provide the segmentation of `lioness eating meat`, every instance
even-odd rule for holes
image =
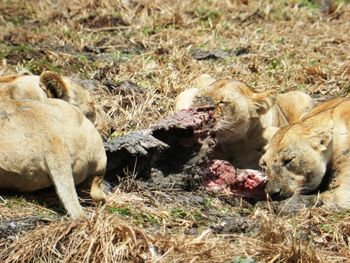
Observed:
[[[91,178],[92,185],[90,194],[94,200],[101,201],[105,200],[105,194],[102,188],[102,182],[106,166],[106,156],[101,136],[91,122],[76,108],[64,101],[55,99],[46,99],[42,101],[28,100],[23,101],[9,100],[0,100],[0,189],[8,189],[23,192],[33,191],[54,185],[57,193],[64,206],[73,219],[83,214],[82,208],[79,203],[74,185],[82,182],[87,178]]]
[[[257,169],[261,153],[258,151],[262,149],[278,128],[282,127],[297,120],[306,113],[313,107],[313,100],[307,94],[300,92],[290,92],[279,95],[272,91],[260,92],[256,92],[241,82],[226,79],[216,80],[207,75],[202,75],[196,81],[197,87],[186,90],[179,95],[176,100],[176,110],[186,109],[200,105],[213,103],[216,107],[217,123],[215,129],[215,136],[218,144],[215,150],[214,158],[229,160],[235,167],[244,168]]]
[[[307,115],[297,122],[280,129],[273,137],[267,147],[267,151],[260,160],[260,166],[269,178],[266,188],[266,192],[273,196],[281,198],[286,198],[296,194],[307,194],[319,190],[320,185],[326,182],[329,190],[321,194],[321,198],[327,205],[343,208],[350,208],[350,118],[349,110],[350,108],[350,100],[346,98],[339,98],[321,104],[316,107]]]
[[[108,118],[106,114],[98,105],[90,93],[79,85],[68,78],[49,71],[45,71],[40,76],[34,75],[12,75],[0,77],[0,98],[18,100],[31,99],[38,100],[49,97],[50,98],[55,98],[64,100],[73,105],[78,107],[81,111],[95,126],[103,136],[107,136],[109,128]]]

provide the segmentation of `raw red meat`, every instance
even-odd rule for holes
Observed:
[[[214,160],[210,161],[209,166],[205,168],[203,172],[204,178],[204,185],[207,190],[216,192],[220,192],[231,195],[239,196],[256,199],[261,198],[264,194],[264,188],[267,181],[267,177],[263,175],[260,171],[256,170],[248,169],[235,169],[228,161],[218,160]]]

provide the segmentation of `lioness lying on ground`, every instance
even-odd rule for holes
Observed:
[[[217,122],[215,129],[215,136],[218,144],[214,153],[214,158],[229,160],[233,165],[239,168],[244,168],[257,169],[259,160],[261,156],[260,151],[276,131],[277,129],[295,121],[313,108],[313,99],[305,93],[296,91],[278,95],[274,91],[256,92],[241,82],[226,79],[216,80],[207,75],[202,75],[194,82],[197,87],[186,90],[179,95],[176,100],[176,109],[179,110],[197,106],[203,104],[213,103],[216,106]]]
[[[34,75],[18,75],[0,76],[0,98],[7,99],[21,100],[28,99],[38,100],[49,97],[50,98],[55,98],[64,100],[73,105],[78,107],[81,111],[95,126],[98,129],[102,136],[107,137],[109,130],[109,124],[107,115],[98,105],[90,93],[79,85],[68,78],[49,71],[45,71],[40,76]]]
[[[102,183],[106,165],[106,156],[101,136],[91,122],[76,108],[62,100],[52,99],[47,99],[40,101],[28,100],[24,101],[6,100],[0,100],[0,189],[8,189],[23,192],[33,191],[54,185],[57,193],[64,206],[73,219],[83,214],[82,208],[79,203],[74,185],[80,183],[87,178],[91,178],[91,196],[94,200],[101,201],[105,200],[105,194],[102,188]]]
[[[266,188],[266,192],[273,196],[281,198],[286,198],[296,194],[307,194],[319,190],[320,184],[325,182],[328,190],[321,194],[321,200],[325,202],[327,206],[334,206],[342,208],[350,208],[350,115],[349,111],[350,107],[350,100],[346,98],[340,98],[323,103],[314,108],[310,113],[297,122],[281,129],[275,134],[267,147],[267,151],[262,157],[260,161],[260,166],[269,178]]]

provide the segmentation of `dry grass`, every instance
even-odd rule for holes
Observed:
[[[0,3],[2,14],[0,37],[5,40],[1,45],[0,56],[6,59],[7,65],[3,67],[2,72],[7,73],[23,66],[34,73],[38,73],[45,69],[52,69],[68,75],[83,78],[93,78],[103,82],[107,80],[117,83],[123,81],[131,81],[138,85],[145,92],[130,100],[112,91],[113,97],[105,89],[101,95],[101,102],[110,115],[115,118],[116,127],[123,132],[148,125],[172,110],[173,100],[176,94],[190,85],[194,78],[201,73],[209,73],[216,77],[232,77],[246,82],[259,89],[277,89],[281,91],[301,89],[318,97],[345,95],[348,91],[350,75],[349,68],[348,47],[349,38],[348,31],[350,11],[348,6],[342,3],[331,16],[322,19],[317,10],[305,0],[251,1],[246,5],[241,1],[101,1],[65,1],[58,3],[47,0],[40,0],[37,4],[14,1]],[[208,51],[215,49],[224,49],[229,55],[226,59],[197,61],[190,55],[193,49]]]
[[[258,89],[276,89],[280,91],[303,90],[319,100],[347,95],[350,88],[350,6],[343,1],[336,1],[336,11],[327,17],[320,17],[315,1],[299,0],[261,1],[227,0],[162,1],[154,0],[53,1],[49,0],[27,1],[12,0],[0,2],[0,74],[26,70],[36,74],[47,68],[78,79],[92,79],[96,88],[93,92],[99,102],[114,120],[117,133],[124,133],[134,129],[146,127],[172,111],[175,95],[190,86],[195,77],[204,72],[217,77],[230,77],[241,80]],[[98,210],[88,207],[90,218],[75,222],[60,218],[60,211],[25,200],[7,196],[0,200],[0,257],[2,262],[108,262],[121,261],[146,262],[253,262],[315,262],[349,262],[349,246],[350,222],[349,211],[328,211],[321,208],[303,209],[295,215],[274,214],[265,209],[236,207],[208,195],[197,205],[187,201],[189,193],[153,191],[137,186],[128,192],[115,191],[106,205]],[[10,239],[3,239],[2,223],[27,217],[45,219],[33,231],[14,231]],[[214,60],[195,60],[191,54],[196,48],[205,51],[220,49],[227,53],[227,57]],[[249,225],[246,231],[230,230],[226,235],[214,230],[225,224],[236,225],[233,217]],[[123,89],[126,80],[135,86]]]
[[[136,226],[125,217],[107,213],[100,210],[92,212],[89,219],[74,221],[61,220],[44,226],[40,226],[24,235],[17,241],[1,252],[0,259],[4,262],[162,262],[253,262],[246,260],[253,259],[258,262],[347,262],[350,255],[348,241],[349,229],[349,213],[345,214],[332,212],[318,209],[300,211],[295,217],[280,217],[258,209],[246,220],[256,220],[260,223],[254,234],[248,237],[243,235],[233,234],[216,234],[210,229],[205,230],[197,236],[187,235],[181,232],[173,234],[158,232],[154,233]]]

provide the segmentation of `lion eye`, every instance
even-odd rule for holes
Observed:
[[[291,158],[286,158],[282,160],[283,166],[287,166],[296,158],[294,157],[289,157]]]
[[[259,164],[261,171],[266,172],[267,172],[268,168],[267,170],[267,164],[265,160],[261,159],[260,160]]]

